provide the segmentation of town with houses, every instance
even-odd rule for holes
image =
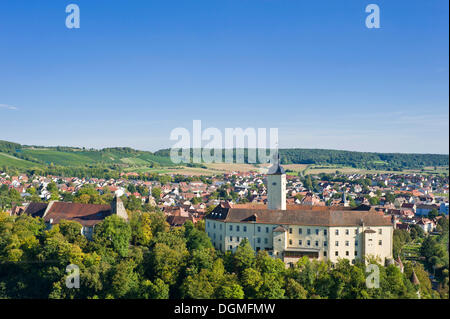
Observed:
[[[449,35],[449,1],[201,1],[58,1],[0,1],[0,71],[0,300],[2,307],[11,300],[12,314],[29,307],[17,307],[18,301],[40,300],[32,306],[35,313],[58,313],[53,307],[64,302],[44,303],[48,299],[111,307],[113,299],[133,300],[132,311],[142,298],[142,306],[172,318],[212,318],[257,315],[282,319],[310,306],[316,314],[329,312],[355,313],[355,306],[386,313],[388,303],[401,317],[420,308],[433,316],[437,304],[449,301]]]
[[[90,186],[96,189],[101,196],[106,189],[118,198],[133,197],[164,213],[169,224],[174,227],[181,226],[188,220],[195,222],[202,220],[215,207],[225,202],[229,207],[247,205],[266,205],[268,197],[268,192],[266,176],[258,172],[231,172],[218,176],[205,176],[200,180],[189,182],[170,182],[163,184],[157,181],[143,181],[138,179],[138,173],[124,173],[120,179],[114,180],[91,178],[48,176],[10,176],[5,173],[0,173],[0,186],[16,190],[20,195],[22,203],[15,203],[7,210],[11,215],[30,214],[36,215],[36,204],[31,202],[32,195],[30,189],[36,190],[41,206],[54,201],[64,201],[64,194],[75,194],[83,187]],[[391,217],[395,228],[408,230],[413,225],[419,225],[426,234],[435,231],[438,216],[428,217],[431,210],[448,216],[449,206],[448,194],[449,188],[448,179],[431,175],[409,174],[392,174],[372,174],[368,175],[354,174],[336,177],[344,177],[345,181],[337,181],[321,180],[319,176],[312,176],[316,189],[312,190],[305,185],[299,176],[286,174],[286,204],[290,207],[295,206],[366,207]],[[100,222],[102,218],[86,221],[74,212],[71,218],[77,218],[83,224],[94,226],[96,222]],[[57,184],[59,199],[52,199],[52,192],[46,188],[51,183]],[[154,188],[160,188],[158,199],[151,195]],[[220,198],[219,190],[225,190],[226,196]],[[369,180],[370,185],[363,185],[357,182]],[[233,192],[233,199],[226,199]],[[145,191],[130,191],[140,189]]]
[[[29,216],[42,219],[48,231],[63,223],[72,222],[79,223],[82,237],[96,244],[96,230],[115,218],[130,225],[133,216],[149,213],[161,220],[171,232],[196,227],[215,252],[223,256],[227,253],[238,256],[246,246],[258,255],[281,261],[286,269],[293,269],[308,260],[341,266],[343,261],[355,266],[374,262],[387,267],[394,265],[403,273],[405,260],[408,266],[408,280],[415,288],[417,298],[446,293],[445,267],[447,243],[437,245],[435,238],[445,238],[447,233],[449,204],[448,195],[449,182],[446,175],[410,173],[341,174],[337,171],[333,174],[306,175],[284,170],[279,160],[267,169],[247,172],[233,171],[212,176],[152,175],[132,172],[121,173],[118,179],[87,178],[54,176],[29,176],[22,174],[11,176],[4,172],[0,173],[0,209],[13,219]],[[431,264],[434,270],[424,271],[421,263]],[[436,265],[442,274],[435,278]]]

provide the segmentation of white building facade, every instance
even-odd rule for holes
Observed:
[[[367,257],[376,257],[382,262],[386,259],[392,259],[393,235],[393,225],[390,218],[379,212],[368,210],[363,211],[353,210],[347,207],[334,207],[296,206],[286,207],[285,194],[286,177],[283,171],[278,168],[271,170],[276,174],[269,174],[267,179],[268,185],[268,204],[267,208],[262,205],[240,205],[220,204],[205,218],[205,229],[215,248],[223,252],[236,250],[242,240],[246,237],[255,251],[265,250],[273,257],[282,259],[286,264],[294,263],[304,256],[311,258],[336,262],[341,258],[349,259],[353,264],[359,259],[363,260]]]
[[[255,251],[266,250],[271,256],[282,259],[286,263],[295,262],[300,258],[304,256],[317,259],[337,262],[339,258],[349,259],[353,264],[358,259],[363,259],[367,257],[375,257],[383,261],[392,257],[392,249],[393,227],[387,219],[375,212],[332,211],[298,210],[286,211],[291,214],[306,215],[309,219],[313,214],[329,216],[335,214],[341,215],[351,214],[364,219],[371,213],[377,216],[371,216],[369,224],[363,222],[351,224],[333,225],[326,224],[322,225],[303,222],[288,222],[276,223],[258,222],[258,213],[246,217],[247,220],[236,221],[233,216],[222,217],[221,210],[227,210],[231,215],[241,215],[242,209],[238,208],[224,209],[219,206],[211,214],[212,216],[206,218],[206,231],[215,248],[223,252],[228,251],[235,251],[245,237]],[[280,219],[279,214],[274,213],[274,219]],[[260,211],[259,214],[262,215],[266,212]],[[371,222],[377,218],[379,222]],[[216,220],[212,214],[216,214]]]

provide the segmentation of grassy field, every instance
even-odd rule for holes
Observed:
[[[152,173],[171,174],[194,175],[214,175],[235,172],[258,172],[260,168],[271,166],[267,164],[258,165],[250,164],[218,163],[204,164],[205,168],[194,168],[181,166],[170,168],[152,168],[143,166],[139,167],[130,167],[125,170],[141,173],[145,172]],[[393,173],[393,171],[381,170],[371,170],[348,167],[330,165],[326,166],[299,164],[287,164],[282,166],[288,171],[288,175],[298,176],[300,172],[305,176],[310,174],[314,175],[322,173],[333,174],[338,171],[341,174],[372,174]],[[398,174],[416,173],[420,173],[420,170],[403,170],[405,171],[394,172]],[[426,174],[429,172],[422,172],[422,174]]]
[[[169,167],[153,168],[146,166],[134,167],[130,167],[124,170],[129,172],[144,173],[174,174],[188,175],[197,176],[203,175],[208,176],[227,173],[234,172],[243,172],[258,171],[259,167],[249,164],[238,164],[216,163],[210,164],[203,164],[207,168],[195,167],[189,167],[183,166]]]
[[[440,166],[436,167],[424,167],[424,169],[422,170],[417,170],[415,171],[419,171],[423,173],[436,174],[449,174],[449,167],[447,166]]]
[[[448,175],[449,171],[449,167],[426,168],[422,170],[417,169],[415,170],[411,169],[407,169],[400,171],[376,170],[372,170],[341,166],[337,165],[328,165],[324,166],[318,165],[310,165],[293,164],[289,165],[284,165],[285,168],[293,171],[296,173],[291,173],[291,175],[295,175],[301,173],[304,175],[308,175],[310,174],[315,175],[323,173],[328,174],[333,174],[337,172],[341,174],[387,174],[391,173],[402,174],[414,174],[412,173],[429,175],[430,174],[444,174]]]
[[[141,167],[129,167],[123,170],[127,172],[144,173],[150,173],[163,174],[176,175],[176,174],[192,176],[207,176],[216,175],[224,172],[208,169],[179,166],[177,167],[168,167],[154,168],[143,166]]]
[[[126,164],[128,164],[134,166],[142,166],[147,165],[150,163],[142,159],[138,158],[132,158],[128,157],[130,158],[121,158],[120,161]]]
[[[0,153],[0,167],[4,166],[8,166],[15,167],[19,169],[25,169],[35,167],[39,167],[40,165],[38,164],[23,160],[15,157],[8,154]]]
[[[170,167],[152,168],[143,166],[141,167],[130,167],[124,170],[131,172],[144,173],[176,174],[198,176],[202,175],[207,176],[225,174],[223,173],[242,172],[258,172],[261,167],[268,167],[268,164],[259,165],[249,164],[211,163],[209,164],[203,164],[204,168],[196,167],[188,167],[184,166]]]
[[[259,167],[264,165],[243,164],[225,163],[212,163],[210,164],[205,164],[206,167],[211,170],[223,172],[229,172],[236,171],[243,172],[258,171]]]
[[[83,165],[95,163],[95,161],[87,156],[80,154],[64,152],[55,151],[51,150],[23,150],[22,152],[23,154],[31,157],[43,162],[47,164],[53,163],[54,165],[69,166],[77,164],[78,165]]]

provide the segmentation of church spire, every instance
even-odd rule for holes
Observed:
[[[274,164],[269,168],[268,175],[280,175],[285,174],[285,170],[284,169],[280,164],[280,157],[278,149],[274,157]]]
[[[277,156],[276,160],[273,165],[269,169],[267,175],[268,197],[268,210],[286,210],[286,176],[284,168],[280,164],[279,154],[277,150]]]

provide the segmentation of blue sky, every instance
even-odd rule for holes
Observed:
[[[25,144],[83,146],[87,147],[126,146],[147,150],[155,150],[173,145],[169,138],[171,129],[178,127],[192,128],[192,120],[202,120],[203,127],[279,128],[279,147],[323,148],[387,152],[449,153],[449,83],[448,0],[410,1],[346,0],[342,1],[256,0],[155,0],[111,1],[102,0],[42,1],[6,0],[0,2],[0,138]],[[65,28],[65,6],[71,3],[79,4],[81,12],[81,29]],[[365,28],[365,6],[371,3],[379,4],[381,12],[381,29]]]

